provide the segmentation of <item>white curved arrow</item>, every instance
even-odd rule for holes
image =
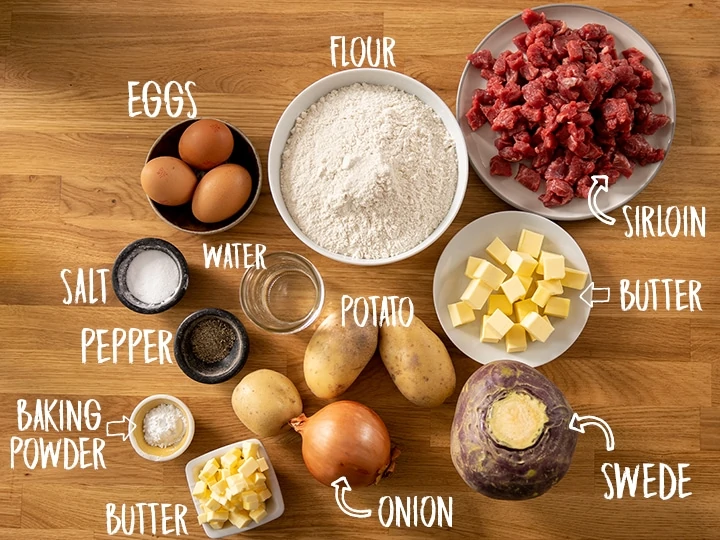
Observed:
[[[347,504],[345,500],[345,493],[352,490],[345,476],[343,476],[331,483],[331,486],[335,488],[335,495],[336,501],[340,509],[348,516],[356,518],[366,518],[371,517],[373,511],[369,509],[363,510],[358,510],[354,509]]]
[[[606,440],[606,447],[607,451],[613,451],[615,446],[614,437],[613,433],[609,425],[603,419],[593,416],[585,416],[581,417],[576,413],[574,412],[568,427],[570,429],[584,434],[586,426],[593,425],[599,427],[604,433]]]
[[[601,191],[608,192],[609,188],[609,179],[607,175],[593,175],[591,178],[593,182],[588,195],[588,202],[589,208],[594,217],[603,223],[610,226],[615,225],[616,219],[603,213],[600,209],[597,202],[598,195]]]

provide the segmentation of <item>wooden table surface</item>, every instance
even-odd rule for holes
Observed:
[[[0,435],[0,540],[85,540],[106,538],[105,505],[142,502],[192,503],[183,474],[187,459],[251,435],[231,412],[230,395],[243,374],[264,367],[286,373],[298,386],[309,414],[326,403],[312,396],[302,378],[302,357],[313,329],[277,338],[254,328],[237,302],[241,271],[203,268],[202,241],[265,243],[269,251],[292,250],[310,257],[326,280],[328,305],[344,295],[411,295],[418,315],[448,344],[458,373],[458,390],[445,406],[431,410],[415,408],[399,394],[377,356],[344,397],[368,404],[381,415],[402,452],[395,476],[374,489],[355,490],[347,498],[355,508],[376,508],[380,496],[453,496],[453,529],[383,528],[376,519],[347,518],[336,506],[332,490],[317,484],[302,464],[299,435],[291,433],[264,441],[275,464],[286,502],[284,517],[246,536],[273,538],[646,538],[720,538],[720,336],[718,216],[720,212],[717,171],[720,166],[720,47],[717,40],[720,9],[714,0],[675,1],[597,0],[596,5],[625,19],[646,36],[662,55],[673,80],[677,102],[677,128],[672,149],[659,175],[632,204],[706,206],[708,227],[706,238],[625,238],[623,226],[607,227],[594,220],[561,224],[583,247],[597,284],[616,288],[620,279],[676,278],[701,280],[702,312],[622,312],[617,301],[594,308],[583,335],[567,353],[540,370],[560,387],[578,413],[603,417],[613,428],[618,448],[610,456],[597,429],[581,435],[570,473],[548,495],[525,503],[497,502],[470,491],[455,472],[449,456],[449,430],[459,388],[478,365],[458,352],[443,335],[433,309],[431,287],[435,264],[444,246],[457,231],[479,216],[508,209],[471,171],[465,202],[453,225],[433,247],[405,262],[369,270],[334,263],[306,249],[281,221],[266,185],[252,216],[231,231],[207,239],[176,232],[154,216],[140,188],[139,175],[147,151],[157,135],[176,121],[163,114],[159,118],[127,117],[127,81],[194,81],[199,115],[221,117],[246,131],[265,161],[275,123],[290,100],[310,83],[336,70],[330,64],[329,35],[391,37],[395,40],[396,69],[429,85],[452,107],[466,55],[494,26],[526,7],[523,2],[309,1],[178,1],[171,4],[124,1],[3,0],[0,6]],[[16,402],[21,398],[98,399],[105,421],[121,419],[146,395],[165,392],[181,397],[191,408],[198,424],[195,439],[184,457],[162,465],[144,461],[121,439],[107,438],[105,470],[10,469],[10,437],[94,437],[97,433],[18,432]],[[182,319],[195,310],[211,306],[232,310],[248,327],[253,351],[245,370],[231,382],[210,387],[189,381],[175,365],[128,363],[123,355],[117,365],[80,362],[81,328],[140,328],[174,330]],[[186,299],[168,312],[152,317],[131,313],[110,293],[107,305],[65,305],[61,269],[110,268],[118,252],[129,242],[148,235],[167,239],[183,250],[192,271]],[[644,462],[689,463],[689,498],[604,500],[606,485],[599,468],[606,460],[629,466]],[[189,538],[204,538],[190,508],[188,523]]]

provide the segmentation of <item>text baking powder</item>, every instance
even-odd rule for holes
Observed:
[[[395,87],[356,83],[330,92],[299,116],[284,149],[281,168],[281,189],[284,201],[294,221],[311,240],[332,252],[358,259],[376,259],[394,256],[412,249],[431,235],[449,211],[457,186],[458,168],[455,144],[439,116],[417,97]]]

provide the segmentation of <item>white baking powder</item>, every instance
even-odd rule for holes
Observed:
[[[163,448],[179,443],[185,434],[187,421],[182,411],[174,405],[167,403],[162,403],[148,411],[144,417],[143,424],[144,439],[148,445]]]
[[[284,149],[281,170],[281,188],[284,201],[294,221],[311,240],[332,252],[360,259],[376,259],[394,256],[410,250],[431,235],[449,211],[457,184],[458,168],[455,145],[439,116],[417,97],[392,86],[355,84],[331,91],[299,116]]]
[[[154,249],[140,251],[129,263],[126,274],[126,282],[128,290],[137,300],[149,305],[162,304],[174,295],[180,284],[180,272],[176,261],[169,255],[163,251]]]

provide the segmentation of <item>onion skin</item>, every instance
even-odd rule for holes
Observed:
[[[492,498],[510,500],[520,500],[533,498],[542,495],[559,482],[569,469],[575,448],[578,434],[568,428],[573,412],[561,391],[537,370],[520,362],[504,360],[490,363],[478,369],[467,381],[460,394],[451,431],[451,456],[458,473],[473,490]],[[514,391],[530,394],[545,404],[548,420],[540,437],[534,445],[524,450],[509,449],[499,445],[491,438],[486,425],[486,414],[492,403]]]
[[[338,401],[328,405],[309,418],[302,414],[289,422],[302,437],[302,453],[305,464],[312,476],[327,486],[344,475],[352,488],[369,486],[377,483],[394,470],[394,461],[399,451],[392,449],[389,433],[383,421],[372,409],[353,401]]]

